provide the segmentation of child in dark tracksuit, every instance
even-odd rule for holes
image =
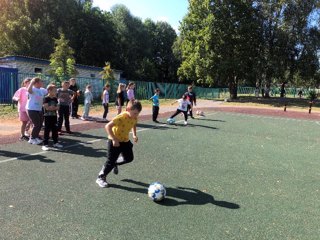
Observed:
[[[190,86],[188,86],[188,91],[184,94],[186,95],[188,100],[190,101],[190,105],[188,105],[188,110],[190,114],[190,117],[193,118],[194,118],[193,115],[193,106],[196,106],[196,95],[194,91],[193,93],[193,88],[190,84]]]
[[[50,131],[52,134],[52,138],[54,143],[53,146],[55,148],[60,148],[64,147],[62,145],[58,143],[58,136],[57,115],[57,110],[59,110],[58,100],[56,96],[56,92],[57,92],[55,85],[50,85],[48,87],[47,86],[48,94],[44,99],[44,105],[43,103],[44,111],[44,126],[45,124],[44,133],[44,139],[43,143],[42,150],[47,151],[49,150],[49,137]]]

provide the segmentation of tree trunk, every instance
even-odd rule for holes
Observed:
[[[237,77],[235,77],[230,81],[229,82],[229,87],[230,99],[237,99],[237,89],[238,91],[237,87],[238,87]]]

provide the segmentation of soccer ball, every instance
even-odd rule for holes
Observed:
[[[148,191],[148,195],[150,199],[157,202],[161,201],[165,198],[166,192],[166,190],[164,186],[159,182],[154,182],[149,185]]]
[[[168,124],[174,124],[175,123],[175,119],[173,118],[168,118],[167,121]]]
[[[204,112],[199,110],[197,110],[196,113],[196,115],[203,116],[204,116]]]

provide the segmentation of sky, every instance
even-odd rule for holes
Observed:
[[[110,11],[111,7],[117,4],[122,4],[126,6],[130,11],[132,15],[141,18],[143,21],[147,18],[151,18],[154,22],[161,21],[167,21],[178,33],[178,28],[183,18],[187,13],[188,9],[188,0],[93,0],[93,6],[98,7],[103,10]]]

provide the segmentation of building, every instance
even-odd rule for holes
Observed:
[[[17,69],[18,73],[23,74],[40,74],[49,75],[50,61],[48,60],[38,58],[23,56],[17,55],[13,56],[0,57],[0,67],[4,68],[8,68]],[[100,67],[90,66],[78,64],[75,64],[76,69],[78,74],[74,77],[85,78],[90,78],[94,79],[101,78],[100,73],[103,69]],[[120,76],[122,71],[117,70],[113,70],[114,74],[114,80],[120,80]]]

